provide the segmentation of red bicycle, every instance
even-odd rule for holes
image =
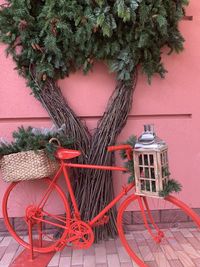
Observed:
[[[45,178],[38,181],[34,180],[16,182],[9,185],[3,198],[3,214],[6,226],[11,235],[24,247],[30,249],[32,257],[34,252],[46,253],[46,252],[62,250],[65,246],[69,246],[79,249],[87,249],[93,244],[94,240],[93,227],[107,223],[109,218],[106,214],[115,204],[121,200],[123,201],[118,210],[117,225],[119,236],[123,245],[132,259],[141,267],[147,267],[153,254],[159,266],[163,266],[163,259],[170,257],[170,253],[168,244],[175,246],[177,242],[174,236],[180,222],[186,217],[187,227],[196,227],[191,230],[198,236],[195,240],[200,247],[200,219],[194,211],[181,201],[172,196],[168,196],[164,198],[155,198],[136,195],[134,192],[134,182],[123,186],[122,191],[95,217],[90,221],[86,222],[82,221],[70,180],[70,168],[92,168],[104,170],[122,171],[126,171],[126,168],[115,166],[102,166],[78,164],[70,162],[70,159],[77,157],[81,154],[79,150],[72,150],[59,147],[56,152],[56,156],[60,161],[60,167],[53,178]],[[130,159],[133,149],[131,146],[127,145],[116,146],[108,147],[108,151],[125,150],[128,158]],[[29,237],[26,241],[21,235],[21,229],[22,222],[26,228]],[[138,250],[137,242],[144,242],[144,238],[151,250],[150,252],[144,244],[143,250]],[[59,240],[54,238],[54,231],[62,230]],[[13,223],[13,217],[21,215],[21,219],[20,223]],[[66,181],[67,191],[67,196],[63,191],[59,183],[64,187],[63,181]],[[73,213],[70,209],[68,200],[70,199],[73,207]],[[59,178],[64,174],[64,180]],[[162,265],[159,265],[159,260],[162,261]],[[189,242],[187,238],[184,239]]]

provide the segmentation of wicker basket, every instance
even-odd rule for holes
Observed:
[[[36,152],[32,151],[28,151],[10,154],[8,155],[4,155],[0,161],[0,163],[2,175],[3,180],[7,182],[14,182],[22,180],[28,180],[39,179],[53,175],[58,169],[59,165],[58,161],[51,161],[46,154],[44,150],[39,150]]]

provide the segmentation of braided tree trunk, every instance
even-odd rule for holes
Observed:
[[[40,95],[39,100],[48,112],[54,123],[59,127],[64,123],[66,126],[66,133],[69,133],[75,140],[75,147],[83,152],[81,157],[77,158],[78,163],[88,163],[98,165],[112,165],[114,160],[112,154],[107,151],[107,146],[114,145],[117,137],[123,128],[127,120],[128,114],[131,108],[132,101],[132,97],[136,84],[137,75],[135,71],[132,84],[126,85],[121,82],[118,83],[108,103],[106,110],[98,124],[97,128],[93,136],[91,136],[87,128],[80,120],[71,109],[63,97],[60,89],[53,80],[48,80]],[[85,169],[84,170],[78,169],[76,173],[79,179],[75,181],[74,187],[77,200],[83,219],[88,220],[98,214],[114,197],[112,178],[112,173],[108,171]],[[96,241],[108,238],[109,236],[113,237],[117,234],[116,225],[116,209],[114,208],[109,212],[110,222],[105,226],[96,228],[95,233],[96,237]]]
[[[55,125],[59,128],[65,123],[65,128],[66,134],[72,137],[75,141],[75,148],[82,151],[82,157],[79,157],[79,163],[84,163],[87,159],[87,155],[84,153],[89,150],[90,146],[91,136],[86,126],[83,125],[83,124],[71,109],[61,93],[60,89],[54,81],[49,79],[46,83],[45,86],[41,92],[39,99],[53,121]]]

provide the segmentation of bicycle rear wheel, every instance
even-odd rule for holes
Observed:
[[[5,223],[8,230],[17,242],[26,248],[30,249],[31,246],[29,240],[26,235],[28,234],[28,223],[30,219],[33,226],[32,230],[33,234],[33,250],[38,252],[45,253],[55,250],[59,240],[54,239],[54,233],[62,229],[62,235],[60,239],[64,239],[67,235],[70,222],[70,211],[67,199],[60,187],[56,184],[51,184],[52,180],[48,178],[37,180],[21,181],[16,183],[12,183],[7,189],[3,198],[3,214]],[[50,185],[51,185],[51,192],[46,201],[42,209],[39,208],[39,204]],[[40,219],[44,220],[46,221],[41,221]]]
[[[131,195],[120,206],[118,213],[117,221],[119,236],[123,245],[132,259],[134,261],[141,267],[155,266],[156,267],[167,267],[176,266],[179,262],[181,266],[193,266],[199,266],[200,254],[200,219],[198,215],[184,203],[172,196],[164,198],[140,197],[141,196]],[[144,208],[144,212],[149,228],[145,225],[144,220],[145,220],[141,212],[141,204]]]

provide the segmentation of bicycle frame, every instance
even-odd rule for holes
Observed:
[[[61,164],[59,169],[55,175],[52,180],[52,182],[49,186],[44,196],[40,202],[39,205],[40,209],[44,206],[46,201],[51,193],[52,189],[52,184],[56,183],[59,178],[63,172],[65,179],[65,180],[74,209],[75,213],[74,214],[74,219],[80,220],[81,218],[80,213],[73,190],[70,180],[69,173],[69,169],[72,168],[80,168],[95,169],[104,170],[123,171],[127,171],[127,169],[123,167],[113,166],[90,165],[82,164],[78,164],[69,162],[67,163],[62,160],[61,159]],[[118,201],[132,189],[135,185],[134,183],[130,183],[123,186],[123,190],[96,216],[90,221],[87,223],[92,227],[94,227],[98,220],[104,216]],[[58,226],[57,224],[49,222],[51,224]],[[47,223],[46,219],[41,221],[46,221]],[[63,225],[62,228],[66,228]],[[60,219],[60,221],[62,221],[63,222],[64,221]]]

